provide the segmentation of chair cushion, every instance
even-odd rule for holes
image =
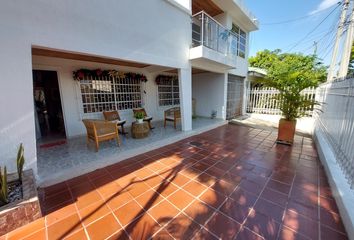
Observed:
[[[152,120],[152,117],[148,116],[147,116],[143,118],[145,119],[143,120],[147,121]]]
[[[166,116],[165,118],[166,120],[170,120],[174,121],[174,116]]]
[[[126,123],[126,120],[117,120],[113,122],[116,122],[117,125],[122,125]]]

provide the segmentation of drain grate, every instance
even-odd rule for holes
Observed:
[[[202,143],[194,141],[188,143],[190,144],[190,145],[198,147],[204,145]]]

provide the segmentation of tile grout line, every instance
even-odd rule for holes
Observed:
[[[191,194],[187,191],[182,188],[182,187],[186,185],[192,181],[194,181],[195,178],[204,173],[206,173],[207,170],[212,167],[219,162],[226,158],[227,157],[223,157],[215,162],[215,163],[211,165],[197,176],[186,183],[180,187],[181,186],[178,186],[179,190],[183,190],[184,192],[188,194],[194,198],[194,200],[182,209],[179,214],[178,214],[165,224],[161,229],[165,227],[167,225],[178,216],[181,214],[185,215],[186,216],[194,222],[198,224],[200,227],[200,229],[198,231],[204,228],[206,228],[205,227],[197,222],[189,216],[183,212],[185,210],[190,206],[197,200],[200,201],[209,206],[210,205],[206,203],[199,199],[199,195],[200,196],[206,192],[207,190],[211,189],[211,186],[208,186],[208,187],[204,185],[206,188],[197,196],[195,196]],[[194,164],[191,166],[190,167],[194,166],[196,164],[212,154],[213,153],[210,153],[203,158],[199,160]],[[179,210],[179,208],[177,207],[166,198],[164,199],[167,201]],[[213,213],[211,217],[207,219],[206,224],[209,220],[213,215],[214,215]],[[167,196],[171,196],[173,193],[169,195]],[[216,209],[214,208],[210,206],[212,209]],[[188,178],[188,177],[181,173],[183,175]],[[177,189],[174,193],[178,191]],[[154,234],[155,236],[158,232]],[[212,232],[211,234],[215,236]],[[225,202],[226,198],[225,200],[222,202]],[[234,166],[236,163],[233,165]]]
[[[122,229],[129,238],[130,240],[131,238],[130,233],[129,235],[125,228],[119,220],[115,215],[112,208],[107,204],[105,202],[105,204],[109,209],[116,220],[121,227],[122,228],[118,230],[111,235],[112,236],[116,233],[120,231]],[[107,170],[107,171],[109,175],[113,180],[113,182],[117,184],[118,187],[123,187],[121,186],[117,183],[116,183],[114,178],[111,173]],[[126,203],[119,207],[116,207],[118,208],[114,210],[116,210],[124,206],[132,201],[131,199],[130,201],[126,202]],[[133,197],[129,192],[128,190],[128,194],[132,197]],[[131,220],[133,221],[136,219]],[[112,194],[111,198],[113,196]],[[101,195],[100,192],[99,194]],[[102,197],[104,200],[103,196]],[[134,198],[133,199],[134,201]]]
[[[264,239],[261,235],[253,231],[246,226],[245,225],[246,222],[250,215],[253,210],[254,212],[254,208],[259,200],[261,195],[262,195],[263,192],[267,185],[270,180],[270,178],[269,176],[266,182],[261,191],[257,197],[257,198],[252,207],[250,208],[249,209],[248,215],[245,218],[241,224],[241,225],[240,229],[245,228],[249,229],[250,231],[263,238]],[[241,231],[240,230],[237,234],[238,235],[234,238],[237,238]]]
[[[81,224],[84,230],[85,234],[88,239],[91,239],[88,233],[86,228],[82,222],[81,216],[79,212],[79,209],[78,209],[76,201],[75,201],[74,205],[78,216],[80,220],[80,224]],[[73,197],[72,191],[67,182],[66,180],[65,183],[68,189],[72,199],[74,200],[74,195]],[[66,237],[68,237],[73,234],[79,231],[76,231],[74,232],[68,236]],[[49,240],[49,237],[48,238]]]

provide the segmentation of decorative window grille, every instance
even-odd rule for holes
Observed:
[[[158,90],[159,106],[165,106],[178,105],[180,104],[179,93],[179,87],[178,78],[176,77],[161,77],[158,81]]]
[[[123,110],[141,107],[142,103],[141,88],[141,82],[139,79],[135,79],[127,77],[123,78],[117,77],[91,77],[87,76],[84,80],[79,81],[80,87],[80,91],[82,100],[83,108],[83,113],[96,113],[105,111],[116,110]]]
[[[246,42],[247,36],[246,32],[244,32],[241,28],[234,24],[232,26],[232,31],[237,35],[238,41],[237,49],[237,53],[239,57],[245,58],[246,54]]]

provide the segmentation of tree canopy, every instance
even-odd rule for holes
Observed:
[[[273,98],[273,99],[279,103],[279,107],[282,112],[284,117],[288,120],[294,120],[307,114],[306,110],[313,109],[314,105],[318,104],[314,98],[308,99],[301,95],[301,91],[310,87],[317,87],[320,83],[325,81],[326,77],[326,68],[318,59],[315,55],[305,55],[294,53],[283,53],[279,50],[272,51],[264,50],[265,51],[258,52],[256,56],[249,59],[250,65],[254,67],[262,68],[268,71],[265,79],[260,82],[264,85],[269,86],[279,90],[279,94]]]
[[[349,67],[349,74],[353,75],[354,73],[354,44],[351,49],[351,53]]]
[[[249,60],[250,66],[255,67],[262,68],[267,70],[267,77],[268,81],[275,81],[284,85],[293,84],[305,84],[311,86],[316,86],[320,83],[325,81],[326,77],[326,68],[319,60],[315,55],[306,55],[295,53],[281,53],[281,50],[278,49],[273,51],[267,50],[261,51],[257,53],[255,57],[250,57]]]

